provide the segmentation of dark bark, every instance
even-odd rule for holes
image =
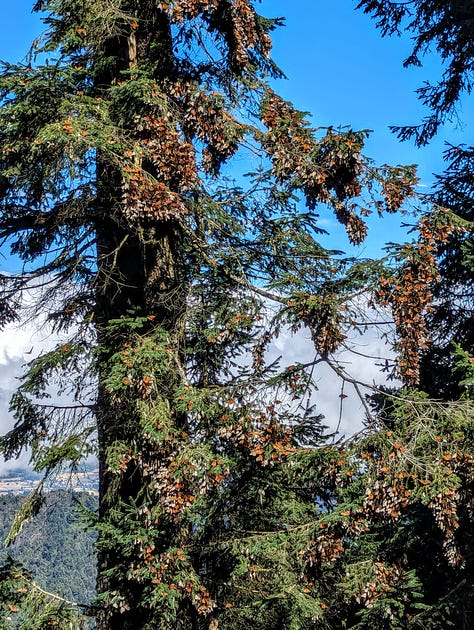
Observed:
[[[107,462],[108,450],[118,441],[131,446],[140,432],[140,421],[133,400],[115,402],[103,385],[109,359],[122,345],[126,339],[108,331],[108,321],[125,316],[153,316],[152,325],[159,326],[168,332],[175,343],[179,343],[180,325],[186,302],[186,286],[183,270],[180,223],[173,219],[163,221],[137,218],[132,225],[126,220],[127,209],[123,201],[123,181],[120,174],[102,163],[99,155],[97,170],[98,199],[96,225],[97,263],[95,317],[98,345],[103,349],[98,369],[99,379],[97,414],[100,481],[99,514],[101,522],[109,521],[113,511],[120,512],[120,505],[138,501],[145,481],[137,463],[131,463],[121,476],[111,473]],[[148,48],[152,42],[159,42],[160,60],[159,73],[166,77],[171,71],[172,49],[169,23],[165,14],[155,9],[139,9],[144,15],[137,15],[140,31],[105,43],[101,57],[107,59],[103,72],[96,77],[96,88],[99,94],[121,79],[121,73],[134,67],[143,55],[150,61]],[[105,609],[98,614],[96,627],[100,630],[115,628],[143,628],[154,622],[145,607],[141,605],[142,595],[140,588],[135,583],[128,585],[127,597],[131,610]],[[121,566],[122,550],[111,551],[101,549],[99,544],[98,563],[98,593],[122,589],[127,567]]]

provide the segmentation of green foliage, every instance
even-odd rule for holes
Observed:
[[[0,592],[2,596],[0,607],[0,619],[4,628],[17,628],[21,630],[44,630],[53,626],[74,629],[87,628],[86,621],[79,617],[75,608],[59,598],[52,596],[38,588],[21,566],[16,564],[10,557],[0,569]]]
[[[0,442],[2,453],[9,459],[30,448],[32,465],[48,480],[58,471],[74,469],[93,452],[100,465],[99,513],[90,517],[97,532],[98,592],[94,610],[97,628],[224,629],[296,630],[302,628],[406,627],[430,609],[443,621],[466,571],[470,538],[460,496],[471,491],[469,400],[452,407],[435,406],[414,394],[387,397],[369,432],[352,443],[329,444],[315,403],[319,363],[326,362],[341,379],[351,382],[371,415],[357,381],[346,376],[338,351],[371,325],[368,304],[392,305],[399,335],[400,373],[414,385],[436,270],[436,248],[461,233],[451,223],[421,218],[417,243],[402,247],[391,262],[355,260],[320,246],[321,214],[330,212],[345,228],[350,244],[360,244],[367,235],[367,214],[398,211],[414,193],[417,180],[414,166],[375,166],[363,153],[367,131],[311,127],[306,115],[278,96],[267,81],[280,73],[271,60],[269,33],[280,21],[261,18],[251,0],[96,1],[57,0],[35,3],[49,29],[32,53],[30,65],[5,65],[0,76],[0,237],[25,264],[20,274],[2,277],[1,314],[6,322],[29,306],[18,297],[34,278],[39,284],[31,312],[48,314],[48,323],[69,338],[31,363],[11,404],[17,425]],[[314,362],[292,365],[268,358],[271,343],[305,327],[316,351]],[[403,548],[414,548],[424,530],[437,533],[436,565],[449,575],[449,589],[435,594],[428,563],[417,555],[417,565]],[[29,609],[29,622],[39,628],[54,601],[53,621],[67,624],[77,607],[43,591],[43,604]],[[41,483],[14,523],[12,538],[36,511],[42,499]],[[233,183],[223,176],[234,163],[251,155],[253,172]],[[10,590],[13,567],[7,565],[5,582]]]
[[[471,399],[473,394],[474,380],[474,359],[469,353],[461,348],[458,344],[454,344],[454,350],[453,354],[456,361],[455,369],[462,377],[458,384],[466,389],[463,397]]]
[[[43,503],[44,499],[41,491],[42,489],[40,485],[27,497],[16,514],[10,530],[4,542],[7,546],[15,540],[20,533],[26,521],[37,515]]]

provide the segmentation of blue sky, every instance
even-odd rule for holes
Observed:
[[[314,126],[347,125],[357,129],[372,129],[373,133],[368,141],[366,153],[378,163],[418,163],[422,186],[427,189],[434,180],[433,173],[443,171],[442,156],[444,142],[474,143],[474,99],[465,99],[461,113],[462,124],[448,125],[429,147],[417,151],[410,143],[399,143],[387,127],[394,124],[417,124],[425,113],[414,92],[425,80],[439,76],[441,66],[435,54],[427,58],[423,67],[404,69],[401,63],[411,50],[410,37],[382,39],[370,17],[355,9],[356,0],[262,0],[260,11],[270,17],[285,16],[287,25],[274,33],[274,57],[289,79],[278,82],[275,87],[283,97],[294,102],[298,108],[312,113]],[[20,60],[27,53],[30,43],[41,31],[39,17],[30,13],[34,0],[11,0],[6,8],[0,8],[0,58],[10,61]],[[371,219],[371,231],[366,243],[352,252],[363,256],[380,254],[385,241],[403,239],[399,217],[375,218]],[[349,250],[343,229],[330,219],[326,219],[326,228],[332,232],[325,244],[332,247]]]
[[[436,53],[426,57],[422,68],[403,68],[402,63],[411,51],[410,36],[382,38],[370,17],[355,9],[357,3],[353,0],[264,0],[262,4],[267,14],[286,16],[286,26],[274,33],[274,57],[289,79],[279,84],[279,92],[301,109],[312,112],[314,125],[348,125],[356,129],[373,129],[365,152],[378,163],[401,164],[418,164],[422,190],[427,190],[434,181],[433,173],[440,173],[443,169],[442,154],[446,143],[474,143],[474,98],[464,99],[460,113],[460,120],[446,126],[427,148],[417,149],[410,143],[400,143],[389,130],[390,125],[418,124],[427,113],[417,99],[415,91],[425,80],[435,80],[443,70]],[[372,217],[367,242],[351,251],[362,256],[378,255],[387,241],[403,240],[405,232],[399,229],[402,219],[396,216],[380,218]],[[332,234],[327,244],[349,251],[342,228],[332,222],[328,227]]]

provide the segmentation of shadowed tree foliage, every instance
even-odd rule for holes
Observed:
[[[468,227],[464,232],[451,235],[445,246],[438,248],[439,274],[433,289],[435,308],[427,319],[432,342],[424,352],[421,361],[421,382],[423,389],[433,397],[454,400],[464,396],[466,392],[466,385],[459,382],[463,371],[456,368],[459,358],[456,348],[461,349],[473,355],[474,351],[474,288],[473,284],[474,268],[472,232],[474,192],[472,171],[474,150],[472,146],[449,146],[444,154],[447,164],[445,172],[437,178],[436,189],[433,196],[436,203],[452,209]]]

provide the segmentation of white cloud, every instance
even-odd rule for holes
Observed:
[[[54,347],[58,340],[56,336],[51,334],[45,325],[37,321],[32,321],[25,324],[10,324],[0,331],[0,435],[3,435],[13,427],[14,420],[9,410],[10,398],[19,384],[19,380],[25,369],[26,363],[39,354]],[[17,460],[5,462],[0,458],[0,474],[13,470],[26,468],[29,461],[29,454],[24,454]]]
[[[332,431],[339,427],[340,433],[349,436],[357,432],[363,427],[366,416],[364,405],[357,391],[351,383],[344,382],[327,363],[322,362],[315,365],[313,376],[318,388],[312,397],[317,411],[325,416],[324,424]],[[347,349],[338,352],[334,359],[341,366],[348,377],[368,385],[379,386],[386,383],[386,374],[381,372],[381,366],[385,361],[393,359],[393,352],[381,336],[381,330],[371,327],[362,334],[354,333],[347,341]],[[287,332],[281,335],[271,346],[269,353],[271,359],[281,356],[282,365],[286,366],[297,363],[311,363],[317,358],[309,329],[303,329],[294,334]],[[358,388],[363,396],[372,391],[368,388],[362,386]],[[345,397],[341,398],[342,393]]]

